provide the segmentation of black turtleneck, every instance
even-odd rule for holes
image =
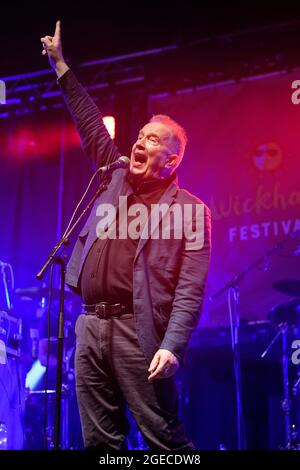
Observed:
[[[104,240],[97,238],[90,250],[86,258],[81,275],[81,292],[85,304],[94,304],[103,301],[115,303],[122,303],[132,310],[132,291],[133,263],[139,239],[132,239],[130,236],[124,239],[117,238]],[[150,215],[151,204],[157,203],[163,194],[174,179],[175,175],[173,175],[166,180],[151,180],[136,184],[134,180],[130,176],[127,178],[133,190],[133,194],[127,197],[127,207],[137,203],[146,205]],[[118,234],[119,223],[117,214],[116,225]],[[128,225],[132,217],[127,217]]]

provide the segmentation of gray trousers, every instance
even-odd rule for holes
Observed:
[[[148,381],[148,371],[149,364],[140,348],[136,332],[133,314],[126,314],[119,318],[100,319],[93,315],[82,314],[78,318],[76,324],[76,351],[75,356],[76,390],[83,435],[84,442],[86,449],[121,450],[126,449],[126,439],[129,429],[129,425],[126,415],[126,402],[142,434],[150,449],[176,450],[185,449],[193,449],[193,444],[186,438],[183,427],[178,418],[178,396],[174,377]]]

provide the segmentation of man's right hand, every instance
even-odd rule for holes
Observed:
[[[62,51],[61,32],[60,21],[57,21],[54,36],[47,36],[40,38],[43,45],[43,49],[42,54],[44,55],[48,55],[49,62],[51,66],[56,72],[58,78],[62,76],[69,68],[65,62]]]

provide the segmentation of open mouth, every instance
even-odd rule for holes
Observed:
[[[136,163],[140,165],[145,163],[147,160],[147,159],[146,155],[145,155],[141,153],[135,153],[134,156],[134,161],[135,165]]]

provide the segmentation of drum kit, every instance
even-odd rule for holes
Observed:
[[[49,290],[44,286],[19,289],[15,289],[13,302],[10,309],[0,311],[0,345],[4,345],[0,350],[0,362],[9,364],[10,359],[18,359],[24,373],[24,382],[21,386],[21,391],[24,396],[23,445],[24,449],[53,449],[56,389],[55,391],[57,343],[57,326],[60,291],[52,288],[51,299],[50,330],[48,335]],[[61,449],[83,449],[80,422],[76,403],[74,369],[75,333],[74,328],[75,320],[81,308],[80,299],[70,292],[65,291],[65,334],[63,364],[63,378],[61,404]],[[19,381],[19,377],[15,382],[15,388]],[[47,359],[48,346],[49,350],[48,364]],[[5,422],[5,414],[1,421]]]
[[[51,296],[51,313],[48,309],[49,297],[49,290],[45,287],[33,287],[26,289],[16,289],[15,294],[19,296],[22,302],[29,301],[36,305],[35,315],[29,326],[31,356],[34,361],[38,360],[42,367],[40,371],[45,372],[38,384],[26,390],[25,411],[25,444],[27,449],[46,449],[50,450],[54,448],[56,392],[57,338],[59,302],[60,289],[52,289]],[[65,295],[64,349],[63,356],[63,376],[61,400],[61,449],[79,449],[83,448],[80,423],[76,400],[75,391],[74,357],[75,347],[75,334],[74,327],[76,317],[80,311],[80,301],[70,292],[66,290]]]
[[[268,318],[277,327],[277,333],[268,347],[263,353],[261,357],[265,357],[268,352],[275,342],[281,337],[281,347],[282,355],[281,359],[282,365],[282,379],[283,389],[282,410],[284,415],[285,429],[285,444],[282,448],[288,450],[300,450],[300,369],[298,365],[300,361],[293,362],[292,348],[296,346],[300,347],[300,280],[280,280],[273,283],[273,287],[277,292],[288,295],[290,298],[287,302],[279,304],[272,308],[268,314]]]

